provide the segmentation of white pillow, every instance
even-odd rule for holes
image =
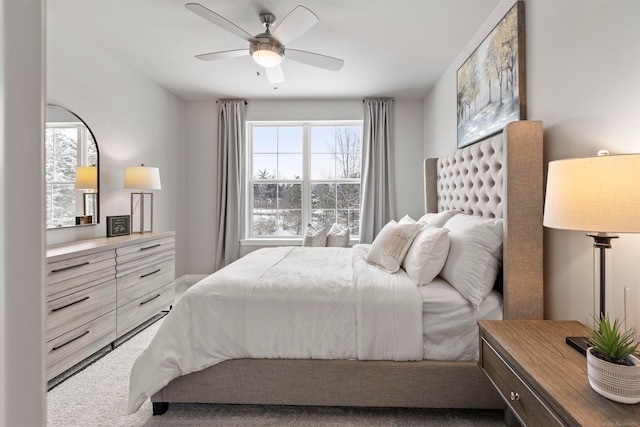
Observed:
[[[422,222],[432,226],[439,227],[444,227],[445,223],[454,216],[460,212],[456,210],[447,210],[437,213],[428,213],[422,216],[417,222]]]
[[[343,229],[336,223],[334,223],[331,228],[327,236],[326,241],[326,247],[347,247],[349,243],[350,236],[348,227]]]
[[[448,229],[435,227],[424,224],[421,230],[413,241],[402,263],[404,269],[417,286],[421,286],[429,284],[441,271],[447,259],[450,243]]]
[[[413,224],[417,222],[417,221],[412,218],[408,215],[406,215],[397,222],[400,224]]]
[[[440,275],[459,291],[477,309],[491,291],[502,263],[502,241],[503,223],[502,219],[492,219],[458,213],[446,222],[445,228],[449,229],[450,246],[448,257]]]
[[[326,245],[327,235],[329,231],[329,227],[325,227],[317,231],[312,228],[311,224],[309,224],[303,240],[302,246],[316,247],[323,247]]]
[[[399,224],[392,220],[384,226],[374,240],[369,250],[365,259],[369,263],[376,264],[386,271],[392,273],[398,271],[405,256],[415,237],[421,228],[421,224]]]

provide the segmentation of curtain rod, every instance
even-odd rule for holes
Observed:
[[[374,101],[378,100],[385,101],[389,101],[389,100],[394,103],[395,101],[395,99],[393,98],[364,98],[362,101],[363,103],[367,101]]]
[[[219,101],[241,101],[238,99],[224,99],[220,100],[217,100],[214,102],[219,103]],[[241,100],[243,101],[245,106],[249,104],[248,103],[246,100]]]

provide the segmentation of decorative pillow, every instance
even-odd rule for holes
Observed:
[[[350,236],[348,227],[343,229],[336,223],[334,223],[331,228],[327,236],[326,243],[326,247],[347,247],[349,243]]]
[[[408,215],[406,215],[397,222],[400,224],[415,224],[417,221],[412,218]]]
[[[376,264],[386,271],[392,273],[396,272],[399,268],[409,248],[415,237],[421,228],[421,224],[399,224],[392,220],[384,226],[374,240],[365,259],[369,263]]]
[[[302,246],[316,247],[324,247],[326,244],[327,236],[329,231],[329,227],[325,227],[321,229],[316,231],[313,229],[311,224],[308,224],[306,233],[302,242]]]
[[[421,231],[417,235],[413,241],[402,263],[404,269],[417,286],[421,286],[429,284],[441,271],[447,259],[450,244],[449,237],[449,230],[445,228],[440,228],[424,224]]]
[[[422,222],[432,226],[439,227],[444,227],[445,223],[454,216],[461,212],[455,210],[448,210],[437,213],[428,213],[422,216],[417,222]]]
[[[502,219],[491,219],[458,213],[446,222],[445,228],[449,229],[450,248],[446,262],[439,275],[446,280],[477,308],[490,293],[494,285],[497,275],[502,264],[502,239],[503,223]]]

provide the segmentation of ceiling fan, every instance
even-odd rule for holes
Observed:
[[[254,36],[225,18],[198,3],[186,3],[186,8],[223,29],[250,43],[248,49],[240,49],[201,54],[195,56],[199,59],[205,61],[225,59],[250,55],[258,65],[265,68],[267,79],[270,84],[277,84],[284,81],[284,74],[280,64],[285,57],[298,62],[328,70],[337,71],[342,68],[344,61],[340,59],[316,53],[294,49],[285,48],[285,45],[299,37],[318,22],[318,17],[309,9],[300,5],[293,9],[272,32],[271,28],[276,20],[275,16],[268,12],[259,13],[260,20],[266,28],[265,32],[258,34]]]

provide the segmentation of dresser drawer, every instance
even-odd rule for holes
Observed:
[[[47,310],[46,322],[47,330],[47,341],[57,337],[116,309],[116,286],[115,279],[111,280],[100,284],[49,302],[46,304]]]
[[[121,307],[117,307],[117,337],[119,338],[142,323],[159,313],[162,309],[167,308],[174,303],[174,284],[171,282],[163,287],[145,295]]]
[[[46,298],[47,302],[90,288],[105,282],[115,280],[115,265],[108,266],[109,267],[86,274],[72,277],[62,281],[57,282],[47,285],[46,290]]]
[[[72,278],[79,276],[88,275],[112,267],[115,272],[115,250],[108,250],[80,256],[67,258],[59,261],[48,263],[45,268],[46,280],[47,285],[51,285]]]
[[[154,258],[158,255],[169,252],[173,254],[175,250],[175,240],[173,236],[149,240],[142,242],[117,248],[116,253],[118,264],[130,263],[142,258],[146,260],[149,259]]]
[[[114,341],[116,337],[116,311],[111,312],[67,333],[47,342],[46,346],[47,352],[47,381],[62,373]]]
[[[134,274],[142,269],[146,269],[160,263],[169,262],[174,262],[174,252],[162,252],[164,253],[159,253],[144,259],[140,259],[130,262],[122,264],[117,264],[116,278],[120,278],[130,274]]]
[[[564,425],[521,379],[509,366],[505,360],[500,356],[497,353],[489,343],[482,339],[481,342],[481,359],[482,367],[507,404],[511,407],[512,411],[517,414],[524,426],[547,426]]]
[[[175,276],[175,262],[172,258],[163,262],[150,265],[118,278],[117,281],[117,306],[120,307],[157,289],[174,282]]]

